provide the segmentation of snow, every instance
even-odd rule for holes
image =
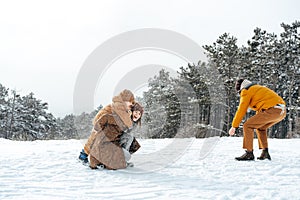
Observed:
[[[244,153],[241,147],[243,138],[231,137],[215,138],[206,139],[140,139],[141,149],[132,157],[135,167],[115,171],[103,170],[93,170],[76,160],[83,145],[83,141],[77,140],[37,141],[29,142],[13,141],[0,139],[1,160],[0,183],[0,199],[124,199],[262,199],[300,199],[300,153],[299,149],[300,139],[269,139],[269,144],[272,161],[235,161],[234,157]],[[255,147],[254,156],[259,156],[260,152],[257,147],[257,140],[254,140]]]

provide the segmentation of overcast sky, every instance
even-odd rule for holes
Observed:
[[[257,27],[278,34],[282,31],[280,23],[291,23],[300,19],[300,3],[296,0],[253,0],[249,1],[233,0],[172,0],[168,1],[158,0],[111,0],[103,1],[53,0],[49,1],[35,0],[18,1],[12,0],[6,1],[2,0],[0,6],[0,83],[11,89],[15,89],[23,95],[33,92],[37,98],[49,103],[49,110],[56,116],[62,116],[73,112],[73,95],[75,82],[80,69],[87,58],[99,45],[111,38],[124,32],[143,28],[154,28],[167,29],[183,34],[201,45],[212,44],[222,33],[227,32],[238,38],[238,44],[243,45],[253,34],[253,30]],[[132,66],[151,64],[157,64],[176,67],[185,66],[186,62],[170,55],[156,55],[156,52],[148,52],[143,55],[129,55],[116,62],[114,67],[117,71],[119,65]],[[114,88],[121,77],[127,73],[124,69],[133,70],[125,67],[119,75],[112,79],[112,74],[106,74],[101,83],[105,86],[105,90],[97,91],[94,101],[96,106],[101,103],[105,105],[109,103],[113,95]],[[156,59],[160,56],[164,58]]]

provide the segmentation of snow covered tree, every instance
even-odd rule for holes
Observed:
[[[285,31],[280,34],[281,37],[280,42],[280,62],[279,83],[283,83],[277,86],[277,89],[281,91],[281,95],[282,95],[287,104],[288,111],[286,121],[285,121],[288,126],[289,134],[288,132],[288,137],[292,137],[293,131],[295,124],[295,120],[297,117],[297,112],[300,106],[299,100],[300,90],[300,32],[299,34],[300,22],[296,21],[290,25],[282,23],[281,25]],[[284,137],[287,135],[282,135],[279,137]],[[282,131],[277,134],[282,134]]]
[[[78,135],[78,136],[80,139],[89,137],[93,128],[93,120],[96,115],[100,109],[102,109],[103,106],[101,104],[99,107],[90,113],[87,113],[83,112],[82,114],[75,116],[75,125]]]
[[[199,136],[198,132],[205,133],[201,137],[205,137],[206,130],[203,132],[202,128],[207,126],[210,122],[210,116],[211,100],[206,81],[207,81],[206,64],[199,61],[197,65],[189,63],[187,67],[181,67],[178,73],[179,77],[176,82],[177,91],[180,91],[183,100],[180,102],[187,102],[187,104],[183,106],[182,115],[183,117],[182,122],[187,129],[184,130],[192,133],[190,134],[184,134],[187,136]]]
[[[238,72],[237,70],[236,70],[238,66],[237,66],[236,62],[239,50],[237,44],[237,38],[234,37],[229,35],[228,33],[225,33],[219,37],[216,42],[213,43],[213,45],[206,45],[203,47],[206,51],[207,56],[208,54],[209,61],[215,65],[219,72],[224,78],[225,81],[236,77]]]
[[[57,125],[54,116],[50,113],[47,112],[48,108],[48,104],[44,103],[40,100],[35,98],[33,93],[19,98],[15,98],[15,103],[13,107],[12,117],[13,121],[12,120],[13,127],[11,127],[12,134],[11,137],[12,139],[23,140],[30,140],[43,139],[47,138],[47,134],[49,130],[55,129]]]
[[[222,100],[225,95],[224,87],[222,88],[223,83],[214,69],[210,66],[203,62],[199,61],[197,65],[193,64],[188,64],[188,68],[181,67],[179,72],[179,77],[177,83],[177,87],[183,85],[182,83],[187,83],[191,86],[189,88],[183,87],[182,88],[183,95],[188,96],[187,100],[189,108],[185,110],[189,112],[185,115],[190,116],[189,120],[185,121],[185,126],[196,128],[193,135],[188,136],[204,137],[208,137],[218,135],[222,135],[223,122],[222,115],[224,112],[224,104]],[[193,92],[188,91],[192,88]]]
[[[159,75],[149,80],[149,91],[144,93],[145,108],[146,112],[144,117],[147,124],[148,128],[150,134],[148,136],[152,138],[160,138],[171,137],[171,138],[175,136],[180,125],[180,104],[175,94],[173,82],[169,75],[170,74],[163,69],[159,71]]]
[[[250,71],[245,74],[245,78],[250,79],[250,80],[259,84],[267,86],[274,90],[276,86],[275,84],[278,79],[279,60],[278,49],[278,40],[276,35],[268,33],[264,31],[257,27],[254,31],[254,35],[251,40],[248,41],[248,58],[247,58],[250,62]]]
[[[71,138],[76,139],[74,138],[79,139],[79,135],[75,125],[76,116],[72,114],[68,114],[70,115],[66,115],[63,119],[58,119],[58,122],[61,129],[61,133],[60,133],[62,138],[58,138],[61,139],[69,139]]]
[[[238,69],[240,68],[239,63],[239,49],[237,45],[237,38],[231,36],[227,33],[225,33],[219,37],[216,42],[213,43],[213,45],[206,45],[202,47],[206,50],[206,54],[209,60],[209,65],[215,67],[218,71],[220,75],[223,80],[223,83],[225,87],[226,103],[226,116],[224,120],[225,123],[222,131],[227,133],[230,127],[230,122],[232,121],[235,110],[237,103],[236,97],[236,93],[234,89],[234,83],[240,73]]]
[[[92,123],[93,117],[90,116],[90,114],[83,112],[83,113],[77,116],[75,116],[74,122],[76,130],[77,130],[78,136],[80,138],[87,138],[90,134],[93,127]]]
[[[199,108],[199,113],[197,113],[197,114],[199,118],[199,122],[207,124],[209,124],[210,103],[210,98],[208,89],[206,83],[206,73],[200,73],[204,71],[199,68],[206,68],[205,63],[200,62],[197,66],[193,64],[188,64],[188,67],[186,68],[181,67],[180,70],[179,74],[181,79],[179,80],[183,81],[187,81],[190,84],[192,89],[193,89],[196,99],[191,100],[193,101],[193,102],[198,104]]]
[[[17,91],[14,90],[10,93],[12,93],[12,97],[9,97],[8,100],[8,108],[6,118],[7,116],[6,131],[6,137],[4,138],[10,139],[14,139],[15,134],[20,128],[18,121],[19,123],[19,116],[17,113],[20,108],[23,105],[19,103],[20,101],[20,95],[15,92]]]
[[[9,109],[8,102],[8,91],[10,91],[6,88],[1,84],[0,85],[0,137],[8,138],[7,131],[7,126],[8,122],[7,118]]]

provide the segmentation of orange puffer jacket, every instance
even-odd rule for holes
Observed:
[[[233,127],[237,128],[242,120],[247,111],[248,107],[253,110],[259,112],[265,109],[269,109],[277,104],[285,104],[284,100],[277,94],[272,90],[266,87],[259,85],[253,85],[249,87],[251,88],[246,89],[242,89],[241,93],[240,102],[238,109],[232,122],[232,127]]]

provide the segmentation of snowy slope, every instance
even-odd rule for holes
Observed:
[[[235,161],[234,157],[244,154],[241,148],[242,138],[211,138],[210,140],[204,139],[183,139],[139,140],[143,147],[132,157],[136,167],[116,171],[100,170],[92,170],[78,162],[77,158],[83,142],[78,140],[19,142],[0,139],[1,160],[0,181],[0,199],[118,199],[300,199],[300,150],[300,139],[283,140],[279,139],[269,139],[272,161],[254,161],[244,162]],[[260,153],[257,149],[257,140],[255,140],[255,153],[257,157]]]

